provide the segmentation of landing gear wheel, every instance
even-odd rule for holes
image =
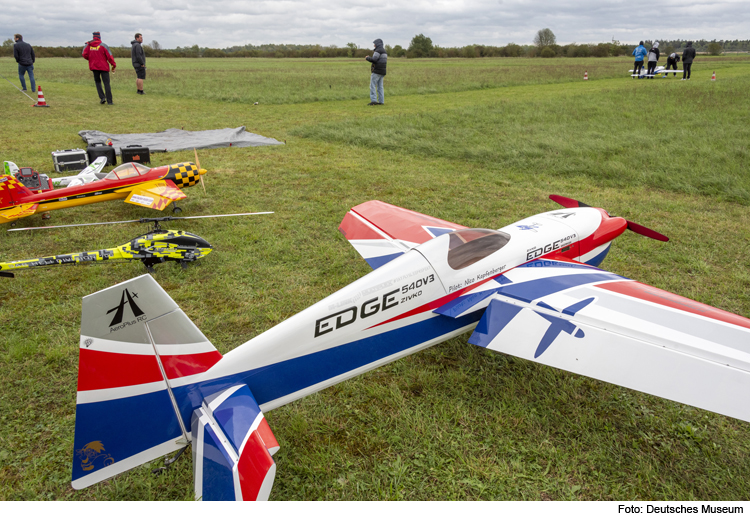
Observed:
[[[182,211],[182,209],[176,206],[174,206],[172,211],[174,215],[175,214],[180,214]]]

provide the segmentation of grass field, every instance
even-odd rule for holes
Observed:
[[[145,97],[137,96],[128,60],[113,75],[114,106],[100,105],[84,60],[40,59],[35,72],[51,109],[39,109],[2,79],[0,157],[52,174],[52,150],[83,147],[77,131],[90,128],[116,133],[246,126],[249,131],[287,141],[285,147],[200,150],[209,195],[194,186],[180,204],[185,216],[272,210],[272,216],[173,223],[208,239],[217,249],[202,263],[184,270],[171,264],[156,266],[155,278],[221,352],[225,353],[370,271],[336,228],[350,207],[374,198],[468,226],[498,228],[534,213],[558,208],[546,196],[554,193],[576,198],[668,234],[667,245],[627,233],[617,240],[602,268],[750,318],[750,177],[748,173],[750,58],[698,58],[691,80],[634,81],[627,76],[630,59],[573,59],[391,60],[385,82],[386,106],[368,108],[369,65],[355,60],[150,59]],[[746,423],[467,345],[467,334],[266,414],[281,445],[272,499],[421,500],[750,500],[750,427]],[[0,500],[192,500],[192,464],[188,454],[159,476],[151,473],[160,460],[79,492],[70,488],[81,297],[143,273],[142,266],[131,264],[50,268],[22,273],[0,284]],[[119,225],[14,233],[0,230],[0,261],[111,247],[146,232],[145,226]],[[18,222],[18,227],[120,220],[159,215],[121,202],[106,203],[54,212],[49,222],[36,215]],[[153,166],[192,159],[192,152],[152,155]],[[18,85],[15,62],[0,58],[0,73]]]

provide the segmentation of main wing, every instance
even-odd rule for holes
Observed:
[[[505,273],[505,284],[496,285],[491,297],[482,301],[488,306],[469,341],[480,346],[740,419],[750,422],[750,324],[749,319],[589,266],[567,261],[540,259]]]
[[[158,180],[141,184],[132,188],[127,188],[122,191],[130,193],[124,202],[144,207],[161,211],[174,201],[185,199],[186,195],[170,180]]]
[[[378,201],[369,201],[354,207],[346,214],[339,227],[341,232],[374,270],[406,252],[412,248],[447,232],[466,228],[460,225]]]

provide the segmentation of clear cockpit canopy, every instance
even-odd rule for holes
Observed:
[[[449,249],[447,259],[448,265],[455,270],[459,270],[467,267],[496,252],[505,246],[510,241],[510,235],[504,232],[486,229],[465,229],[455,231],[450,233]]]
[[[108,173],[104,178],[107,180],[120,180],[130,178],[132,177],[145,175],[151,169],[139,163],[130,162],[121,165]]]

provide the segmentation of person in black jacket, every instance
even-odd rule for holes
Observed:
[[[32,93],[36,91],[36,87],[33,69],[34,71],[35,54],[32,46],[24,42],[21,34],[15,34],[14,37],[15,42],[14,47],[14,57],[18,65],[18,73],[23,92],[26,92],[27,90],[24,74],[28,72]]]
[[[366,55],[365,59],[371,63],[370,95],[371,101],[369,105],[384,105],[384,96],[383,79],[386,74],[387,54],[383,46],[383,40],[377,39],[373,42],[374,46],[374,52],[372,57]]]
[[[668,70],[671,68],[676,71],[677,69],[677,64],[680,60],[680,55],[675,52],[674,52],[669,55],[667,59],[666,70]],[[673,73],[673,76],[676,76],[676,73]]]
[[[692,63],[696,55],[696,52],[692,45],[692,41],[687,43],[687,47],[683,51],[682,59],[683,63],[683,76],[682,80],[690,79]]]
[[[136,33],[133,41],[131,41],[131,59],[136,75],[137,94],[144,95],[143,87],[146,76],[146,68],[145,64],[146,60],[144,51],[141,45],[143,41],[143,37],[141,33]]]

